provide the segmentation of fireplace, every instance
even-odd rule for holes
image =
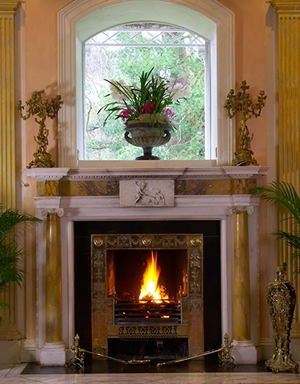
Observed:
[[[81,344],[88,350],[124,359],[163,358],[174,359],[203,352],[208,349],[218,348],[221,344],[220,235],[220,223],[216,221],[136,221],[132,222],[74,222],[75,230],[75,329],[81,337]],[[160,269],[158,285],[166,296],[155,301],[150,297],[139,298],[143,277],[147,268],[147,262],[156,260],[156,267]]]
[[[71,348],[76,332],[80,335],[82,348],[93,350],[92,274],[91,269],[92,235],[126,235],[138,234],[142,236],[157,234],[203,235],[203,344],[200,349],[208,350],[220,347],[224,333],[228,333],[231,340],[237,332],[237,342],[234,348],[235,360],[241,364],[251,364],[257,361],[256,345],[259,341],[258,250],[258,212],[259,198],[250,194],[257,179],[266,174],[267,169],[263,167],[217,167],[201,168],[198,163],[172,164],[160,162],[156,164],[133,162],[132,166],[122,164],[93,169],[70,169],[66,168],[30,169],[26,173],[37,182],[37,195],[35,199],[36,213],[44,222],[37,227],[37,340],[25,341],[23,351],[24,360],[30,360],[34,349],[35,359],[45,365],[64,365],[73,355]],[[126,339],[111,336],[108,322],[103,322],[108,332],[99,347],[116,355],[122,349]],[[184,355],[191,352],[188,337],[176,337],[162,340],[167,350],[176,350],[175,354]],[[238,260],[240,248],[235,247],[235,242],[248,245],[241,256],[245,262],[249,259],[249,271],[240,271],[244,279],[233,282],[233,278],[238,276],[234,270],[234,261]],[[151,197],[158,189],[164,197],[161,202],[151,198],[142,203],[136,199],[137,186],[142,182],[145,187],[144,193]],[[61,281],[47,262],[48,255],[61,267]],[[238,322],[242,327],[235,327],[234,316],[245,316],[245,307],[250,308],[247,322]],[[132,345],[136,343],[134,354],[143,349],[139,340],[128,339]],[[245,297],[239,283],[249,279],[249,286],[244,287],[249,295]],[[104,286],[105,300],[112,300],[106,290],[114,287]],[[156,339],[151,341],[157,348],[161,348],[161,340]],[[57,284],[48,284],[45,277],[50,275]],[[171,289],[175,298],[179,288],[176,283]],[[246,332],[246,341],[239,341],[239,335]],[[164,324],[158,326],[176,326],[178,330],[182,324]],[[112,324],[112,326],[141,326],[132,324]],[[118,297],[124,288],[117,286]],[[241,219],[245,225],[238,227]],[[114,258],[121,257],[116,252]],[[51,239],[53,232],[57,237]]]

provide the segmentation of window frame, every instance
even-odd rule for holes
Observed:
[[[177,31],[191,34],[195,39],[199,38],[204,42],[200,44],[203,47],[201,53],[204,59],[205,72],[204,76],[205,92],[205,136],[204,151],[206,160],[215,160],[215,153],[211,151],[211,136],[212,128],[210,122],[211,103],[210,90],[211,86],[210,53],[210,41],[197,34],[192,31],[175,26],[166,25],[166,24],[148,23],[138,22],[139,27],[137,29],[136,24],[125,24],[102,31],[90,37],[83,42],[83,101],[81,108],[84,112],[83,121],[77,121],[77,138],[78,160],[81,161],[88,161],[86,151],[87,136],[86,131],[86,122],[87,116],[86,101],[86,55],[87,45],[92,45],[94,44],[89,42],[99,35],[108,31],[114,33],[122,31],[127,32],[132,32],[136,40],[137,33],[138,34],[145,31],[156,32]],[[111,43],[110,39],[105,35],[103,47],[112,45],[120,49],[124,47],[129,47],[138,49],[140,46],[149,48],[156,47],[165,47],[163,43],[157,44],[150,41],[150,43],[132,44],[127,42],[124,44],[115,42]],[[197,43],[193,43],[187,46],[197,49]],[[181,46],[175,43],[172,47]],[[199,160],[196,156],[193,160]],[[132,30],[130,30],[130,26],[132,26]],[[214,127],[216,131],[218,127]],[[182,47],[185,46],[183,42]]]
[[[234,88],[234,16],[232,12],[216,1],[212,0],[209,4],[204,0],[198,0],[196,4],[188,4],[183,0],[166,2],[158,0],[140,0],[117,3],[113,0],[106,1],[102,0],[87,1],[83,4],[81,0],[76,0],[58,13],[58,90],[64,101],[64,107],[59,114],[58,139],[58,163],[60,167],[92,167],[96,161],[86,160],[78,161],[77,149],[78,134],[76,124],[77,120],[83,122],[82,104],[83,86],[82,66],[83,43],[87,38],[98,32],[120,24],[145,21],[176,25],[190,30],[210,40],[211,44],[211,60],[216,62],[216,66],[212,68],[211,97],[211,105],[215,107],[211,111],[211,124],[217,126],[217,138],[211,135],[212,141],[217,144],[211,146],[211,151],[216,146],[217,150],[216,161],[217,165],[229,165],[233,156],[235,141],[234,122],[226,116],[224,105],[229,89]],[[145,1],[147,1],[147,12],[145,13]],[[216,157],[211,152],[211,158]],[[207,160],[198,160],[199,163]],[[106,161],[98,161],[102,163]]]

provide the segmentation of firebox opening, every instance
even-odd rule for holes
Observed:
[[[126,340],[108,339],[108,355],[121,359],[125,359],[131,356],[133,360],[151,359],[153,361],[177,359],[188,356],[188,338],[176,338],[178,339],[138,340],[132,340],[130,339]]]
[[[114,339],[116,343],[122,343],[128,340],[128,333],[134,333],[130,340],[137,340],[137,334],[143,333],[144,325],[114,325],[112,313],[112,298],[108,296],[107,282],[95,285],[95,300],[101,293],[101,300],[98,307],[93,306],[92,292],[91,288],[94,277],[100,277],[91,273],[92,260],[91,255],[92,244],[91,239],[92,234],[118,235],[144,233],[147,237],[151,234],[199,234],[203,234],[203,275],[204,279],[203,304],[204,328],[204,350],[218,349],[222,343],[221,320],[221,301],[220,236],[220,221],[190,220],[146,220],[142,221],[136,220],[134,221],[82,221],[74,222],[75,292],[75,333],[80,334],[81,347],[91,351],[93,347],[92,329],[94,324],[98,330],[107,329],[107,340]],[[186,338],[187,331],[180,331],[180,327],[187,327],[184,320],[182,324],[169,324],[155,325],[159,330],[158,339],[165,338],[173,335],[172,340]],[[100,246],[96,252],[97,259],[103,255],[103,260],[97,261],[95,272],[106,272],[107,265],[103,271],[98,268],[104,266],[107,260],[106,252],[112,251],[112,247],[104,252]],[[106,313],[110,322],[105,329],[105,322],[94,322],[94,316],[102,313]],[[99,353],[105,354],[109,351],[105,340],[99,348]],[[183,296],[182,307],[184,307],[184,302],[192,293],[190,289],[187,297]],[[190,354],[195,354],[199,351],[188,350]],[[178,287],[173,288],[171,284],[170,289],[176,292]],[[119,250],[114,250],[116,260]],[[148,331],[152,330],[152,325],[147,325]],[[128,270],[124,270],[123,275],[127,274]],[[123,289],[116,285],[118,290]],[[124,326],[124,331],[119,329]],[[144,249],[144,245],[138,249]],[[191,339],[196,338],[192,334]],[[137,258],[136,253],[133,257]],[[118,328],[115,332],[114,327]],[[164,250],[169,251],[173,251],[169,249]]]
[[[147,263],[151,258],[151,254],[157,255],[157,266],[159,270],[158,285],[168,296],[171,299],[175,299],[181,296],[185,296],[188,294],[187,263],[187,251],[180,249],[157,250],[143,249],[133,249],[129,250],[107,250],[107,296],[110,297],[114,294],[117,299],[124,300],[139,300],[144,273],[147,267]]]

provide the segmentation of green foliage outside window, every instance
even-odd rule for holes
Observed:
[[[86,75],[85,89],[86,127],[86,160],[132,160],[141,154],[141,148],[137,148],[125,142],[122,121],[110,119],[103,128],[103,123],[106,117],[104,113],[97,114],[98,110],[110,101],[110,97],[104,97],[110,93],[109,84],[103,79],[123,81],[127,84],[132,84],[137,81],[142,71],[148,71],[153,67],[153,73],[172,81],[190,85],[191,96],[186,100],[181,100],[180,105],[171,107],[176,114],[174,119],[178,124],[178,129],[172,133],[172,138],[168,144],[154,149],[152,153],[165,160],[204,159],[205,137],[205,62],[194,47],[168,47],[164,46],[158,47],[129,47],[107,48],[88,45],[86,49],[85,71]]]

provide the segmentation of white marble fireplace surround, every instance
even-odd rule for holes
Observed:
[[[240,363],[255,363],[258,355],[253,351],[258,344],[259,298],[258,285],[258,212],[259,198],[249,194],[201,195],[175,195],[171,188],[173,203],[159,205],[155,204],[142,205],[128,204],[122,207],[120,203],[125,196],[98,196],[57,196],[35,197],[36,215],[45,219],[45,213],[56,211],[61,217],[62,301],[62,343],[58,345],[45,345],[45,324],[46,320],[45,309],[46,237],[46,219],[37,229],[37,336],[35,360],[40,363],[42,350],[47,365],[62,365],[72,357],[70,349],[74,340],[74,242],[73,225],[74,221],[159,220],[219,220],[221,229],[221,290],[222,336],[227,332],[231,341],[233,334],[233,294],[234,216],[235,208],[248,211],[251,314],[251,342],[237,346],[237,358]],[[36,181],[66,180],[71,181],[87,181],[105,180],[132,181],[160,182],[162,186],[164,182],[173,183],[177,180],[207,180],[256,179],[266,175],[267,168],[258,166],[240,167],[225,166],[221,167],[164,167],[162,162],[155,162],[155,168],[149,168],[151,162],[139,162],[137,167],[116,167],[88,169],[71,169],[67,168],[31,169],[27,170],[27,175]],[[26,357],[26,342],[22,354]],[[121,193],[128,193],[125,187],[125,192],[120,188]]]

